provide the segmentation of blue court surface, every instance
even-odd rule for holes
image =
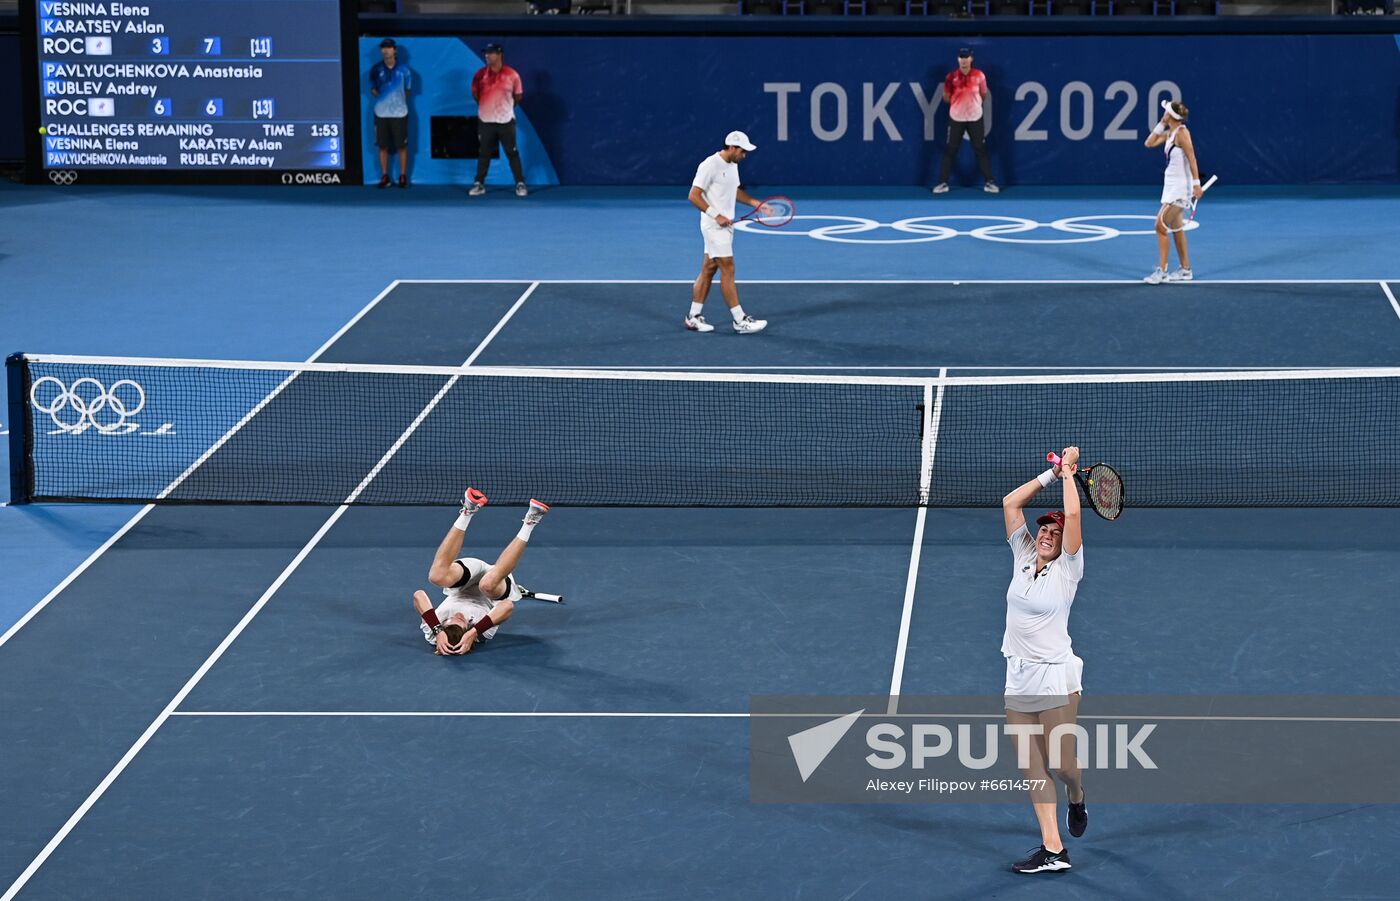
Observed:
[[[1005,868],[1039,840],[1028,805],[769,805],[749,801],[748,699],[757,694],[999,694],[1007,551],[995,508],[836,508],[558,507],[538,528],[518,572],[526,586],[567,595],[565,606],[524,601],[497,639],[465,658],[444,660],[427,651],[409,603],[456,511],[450,506],[26,505],[1,508],[0,748],[0,898],[990,898],[1394,898],[1400,813],[1393,805],[1098,805],[1068,874],[1031,880]],[[806,219],[795,232],[738,237],[742,303],[773,324],[757,337],[729,332],[716,287],[707,314],[722,328],[703,337],[680,328],[700,245],[681,193],[561,189],[471,206],[460,191],[278,193],[249,189],[84,189],[63,193],[0,186],[36,227],[5,237],[0,264],[15,292],[0,314],[8,351],[364,363],[929,376],[1396,366],[1400,356],[1400,270],[1394,253],[1400,194],[1252,189],[1221,197],[1191,237],[1198,282],[1154,288],[1139,283],[1156,256],[1149,229],[1152,192],[1028,190],[934,202],[912,191],[792,193]],[[1394,615],[1400,508],[1130,508],[1118,522],[1086,521],[1087,574],[1070,623],[1085,664],[1085,711],[1097,695],[1400,694],[1400,621]],[[490,559],[515,535],[520,508],[491,504],[473,521],[465,551]],[[376,422],[372,398],[353,427],[392,442],[401,424]],[[1106,229],[1039,225],[1077,217],[1138,216]],[[1305,201],[1318,211],[1281,236],[1277,218]],[[71,248],[60,253],[35,237],[59,222]],[[80,247],[94,263],[64,270],[61,256]],[[388,240],[373,225],[402,223]]]

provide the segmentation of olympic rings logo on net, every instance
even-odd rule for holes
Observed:
[[[833,215],[796,215],[788,226],[778,229],[764,227],[750,220],[735,222],[737,227],[749,233],[812,238],[831,242],[861,244],[906,244],[936,242],[962,236],[993,242],[1017,244],[1060,244],[1085,243],[1131,236],[1149,236],[1155,234],[1153,226],[1142,229],[1122,229],[1106,224],[1103,220],[1131,220],[1155,223],[1156,216],[1134,214],[1075,216],[1044,222],[1019,217],[966,214],[911,217],[888,223],[862,217]],[[968,229],[960,229],[939,223],[980,221],[992,223]],[[1041,229],[1049,229],[1069,237],[1031,237],[1026,234]],[[889,229],[910,237],[866,237],[869,233]],[[800,220],[811,222],[824,221],[830,223],[805,229],[792,227]],[[1198,228],[1200,224],[1192,219],[1185,230]]]
[[[140,428],[139,424],[129,420],[146,406],[145,388],[131,379],[119,379],[109,388],[97,379],[90,377],[79,378],[70,387],[54,376],[42,376],[31,385],[30,400],[35,410],[49,415],[57,429],[56,433],[80,434],[91,428],[102,434],[130,434]]]

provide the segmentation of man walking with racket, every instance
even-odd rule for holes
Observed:
[[[1203,191],[1191,136],[1185,124],[1190,112],[1182,102],[1163,100],[1163,116],[1144,144],[1149,148],[1163,146],[1165,158],[1164,184],[1155,228],[1159,250],[1159,266],[1143,280],[1150,284],[1190,281],[1193,277],[1187,250],[1186,225]],[[1170,245],[1174,240],[1180,266],[1168,273]]]
[[[733,250],[735,206],[737,199],[757,209],[762,205],[740,187],[738,165],[755,147],[744,132],[732,131],[726,136],[724,149],[708,157],[699,165],[689,194],[689,202],[701,211],[700,227],[704,245],[704,256],[700,273],[693,285],[691,307],[683,323],[687,329],[703,333],[712,332],[715,327],[707,322],[702,313],[715,273],[721,274],[721,291],[732,317],[734,330],[740,334],[752,334],[762,331],[769,323],[746,314],[740,304],[735,277]]]
[[[1002,652],[1006,660],[1004,699],[1008,727],[1029,727],[1012,731],[1019,759],[1030,761],[1022,773],[1032,786],[1030,794],[1042,841],[1027,858],[1012,865],[1012,871],[1029,874],[1070,869],[1069,854],[1061,838],[1056,814],[1058,793],[1051,778],[1050,761],[1057,763],[1054,773],[1066,787],[1068,809],[1066,826],[1073,837],[1083,835],[1088,823],[1081,773],[1076,756],[1074,734],[1056,736],[1058,754],[1051,755],[1048,739],[1055,727],[1076,724],[1084,661],[1074,654],[1068,630],[1069,612],[1083,574],[1081,508],[1075,477],[1080,449],[1067,446],[1055,466],[1006,495],[1002,501],[1006,538],[1013,552],[1013,572],[1007,595],[1007,610]],[[1023,508],[1043,489],[1058,481],[1062,484],[1063,509],[1040,516],[1033,536],[1026,524]]]
[[[435,645],[435,653],[442,655],[465,655],[479,641],[493,638],[501,624],[512,616],[515,602],[527,595],[512,574],[525,550],[534,529],[550,510],[546,504],[532,498],[517,537],[510,542],[493,565],[474,557],[459,557],[465,535],[473,516],[487,504],[487,496],[473,488],[467,488],[458,518],[439,546],[429,572],[429,581],[443,589],[445,600],[435,608],[423,590],[414,591],[414,606],[423,621],[421,628],[426,639]]]

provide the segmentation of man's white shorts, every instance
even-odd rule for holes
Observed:
[[[1082,691],[1083,660],[1073,654],[1067,661],[1059,663],[1046,663],[1030,661],[1015,657],[1006,657],[1005,704],[1007,709],[1028,713],[1045,711],[1066,705],[1070,694]]]
[[[478,599],[448,596],[435,610],[439,621],[445,623],[454,613],[461,612],[469,623],[476,623],[482,616],[490,613],[493,605]],[[459,561],[471,576],[470,584],[475,585],[489,568],[489,564],[477,558],[461,558]],[[519,585],[512,574],[507,576],[508,590],[503,600],[518,602],[522,597]],[[486,639],[493,639],[500,626],[494,626],[479,637]],[[432,642],[430,632],[424,625],[424,635]]]
[[[712,259],[733,257],[734,226],[724,228],[713,225],[702,225],[701,230],[705,248],[705,254]]]

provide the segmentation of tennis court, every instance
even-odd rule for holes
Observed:
[[[1036,837],[1023,806],[790,806],[749,803],[748,708],[750,694],[994,694],[999,685],[1003,546],[995,508],[559,506],[539,529],[519,572],[529,587],[566,594],[569,603],[528,605],[484,651],[453,661],[427,654],[408,605],[453,507],[326,505],[20,506],[3,511],[23,543],[40,517],[55,529],[120,520],[69,583],[19,576],[10,583],[45,600],[0,647],[7,696],[4,875],[14,897],[404,897],[454,884],[471,897],[995,897],[1032,892],[1070,897],[1286,896],[1305,883],[1340,897],[1386,897],[1395,871],[1386,851],[1400,832],[1396,808],[1361,804],[1101,804],[1068,880],[1022,880],[1003,866]],[[690,257],[636,256],[621,282],[580,263],[577,278],[536,278],[523,252],[509,280],[388,280],[299,357],[329,364],[636,369],[811,376],[1005,376],[1393,366],[1400,323],[1379,256],[1350,281],[1335,258],[1315,268],[1328,280],[1280,282],[1236,263],[1225,280],[1153,289],[1124,280],[1043,283],[998,275],[1063,259],[1063,249],[994,247],[947,260],[961,278],[920,279],[928,253],[914,248],[886,278],[869,277],[870,255],[825,256],[832,279],[742,281],[744,305],[774,322],[763,336],[694,336],[679,327]],[[1094,562],[1073,622],[1088,693],[1201,694],[1391,694],[1400,681],[1389,581],[1400,514],[1393,508],[1130,508],[1122,520],[1085,527]],[[350,493],[434,396],[418,384],[414,392],[342,397],[325,410],[354,463],[324,474],[326,491]],[[479,514],[467,543],[491,553],[512,535],[519,505]],[[250,408],[221,392],[185,405],[210,414],[213,441]],[[178,417],[154,417],[139,426],[181,446],[207,433]],[[168,340],[166,357],[266,358],[259,354],[189,352],[208,337]],[[439,449],[425,431],[391,456],[428,465]],[[238,487],[216,452],[188,478]],[[419,211],[426,258],[436,255],[430,234],[457,211]],[[740,238],[765,275],[781,260],[759,239]],[[513,430],[500,440],[548,450],[557,437]],[[689,234],[689,214],[657,230],[660,248]],[[1015,439],[1016,404],[985,425]],[[695,467],[693,491],[733,476]],[[1100,243],[1083,269],[1092,274],[1117,253]],[[126,285],[136,309],[162,303]],[[117,334],[116,350],[144,346],[140,336]],[[790,241],[799,264],[814,251]],[[343,212],[297,208],[306,218]],[[1030,327],[1008,341],[1008,322]]]
[[[474,898],[720,901],[904,899],[1394,898],[1400,877],[1400,655],[1400,167],[1400,30],[1390,0],[167,0],[138,4],[0,1],[0,355],[0,901]],[[456,657],[452,634],[485,612],[499,634]],[[525,551],[502,604],[484,565]],[[1076,742],[1044,735],[1032,766],[1023,725],[1071,725]],[[1079,473],[1059,486],[1046,468],[1079,447]],[[701,315],[691,291],[714,267],[721,270]],[[732,240],[740,308],[724,262]]]

